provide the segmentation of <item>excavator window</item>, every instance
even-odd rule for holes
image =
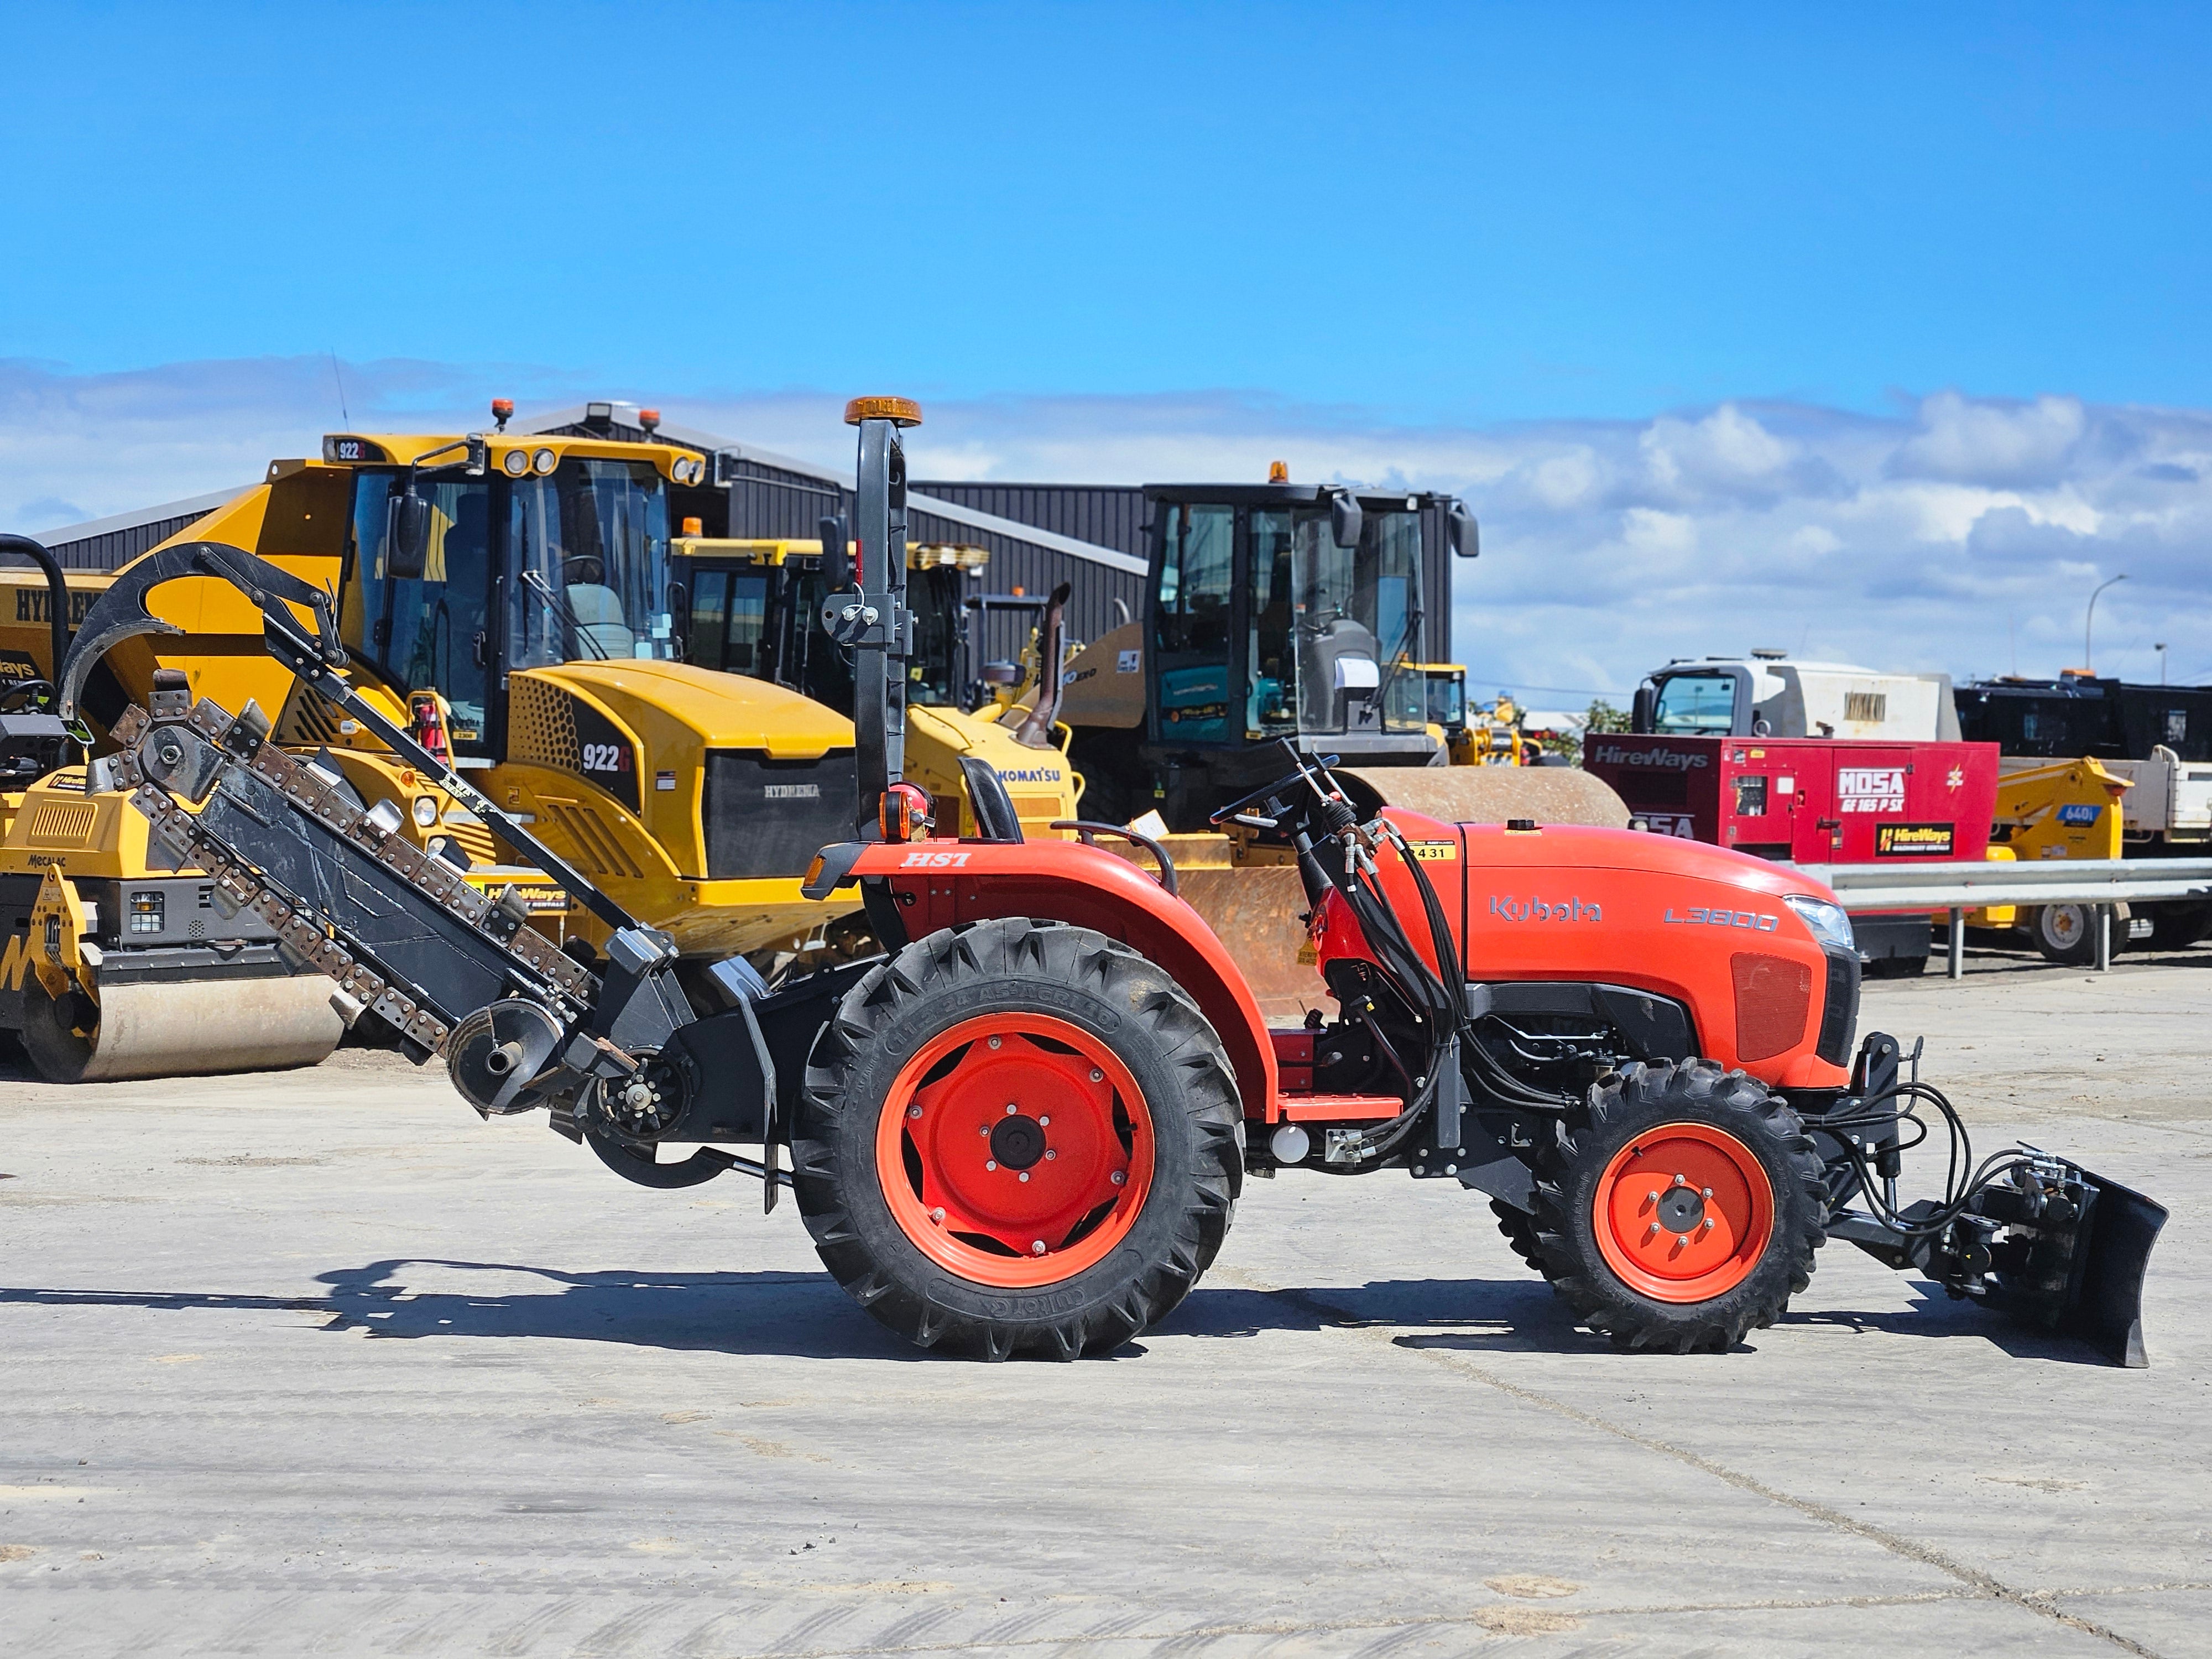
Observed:
[[[1167,508],[1157,613],[1158,718],[1162,738],[1170,742],[1219,743],[1229,738],[1229,685],[1235,569],[1236,509],[1228,506],[1178,504]]]
[[[461,754],[481,752],[484,724],[487,672],[479,643],[484,633],[490,582],[490,481],[432,477],[418,480],[416,490],[431,503],[431,537],[422,576],[398,579],[388,574],[386,544],[389,498],[403,485],[403,474],[365,471],[357,477],[354,501],[352,557],[358,579],[344,586],[340,628],[344,641],[375,664],[391,684],[405,690],[435,689],[446,697],[451,710],[451,739]]]

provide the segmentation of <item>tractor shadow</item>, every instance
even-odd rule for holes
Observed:
[[[1376,1329],[1389,1330],[1397,1347],[1506,1354],[1604,1354],[1613,1358],[1681,1359],[1672,1353],[1616,1355],[1608,1340],[1577,1325],[1549,1287],[1532,1279],[1390,1280],[1315,1290],[1255,1291],[1200,1285],[1158,1330],[1160,1334],[1198,1338],[1252,1338],[1265,1332]],[[2085,1341],[2021,1324],[1966,1301],[1952,1299],[1935,1285],[1908,1285],[1914,1304],[1903,1310],[1797,1309],[1784,1315],[1774,1328],[1814,1327],[1893,1335],[1929,1344],[1966,1340],[1993,1347],[2011,1357],[2106,1368],[2111,1362]],[[1767,1334],[1754,1330],[1732,1352],[1757,1352]]]
[[[674,1273],[640,1269],[577,1273],[514,1263],[393,1258],[319,1274],[326,1293],[295,1297],[0,1287],[0,1305],[125,1307],[175,1312],[243,1310],[329,1316],[321,1332],[363,1334],[370,1340],[568,1339],[649,1349],[813,1358],[924,1359],[927,1353],[900,1340],[855,1307],[827,1274],[766,1272]]]

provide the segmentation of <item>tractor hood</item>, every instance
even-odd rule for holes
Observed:
[[[1513,830],[1497,824],[1463,824],[1469,869],[1559,871],[1563,868],[1628,871],[1648,876],[1718,883],[1777,897],[1792,893],[1835,901],[1830,889],[1793,866],[1719,847],[1639,831],[1571,825],[1545,826],[1533,830]],[[1449,834],[1447,825],[1394,809],[1389,814],[1415,841],[1428,825],[1438,835]]]

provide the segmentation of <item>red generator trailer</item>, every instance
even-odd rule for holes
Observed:
[[[1617,791],[1630,809],[1632,825],[1662,836],[1729,848],[1761,858],[1798,864],[1984,861],[1989,845],[1999,776],[1999,745],[1976,742],[1894,742],[1843,738],[1599,734],[1585,739],[1584,766]],[[1854,915],[1853,927],[1860,957],[1874,973],[1917,974],[1924,968],[1932,945],[1929,917],[1917,912]]]
[[[633,1182],[676,1189],[736,1171],[792,1189],[823,1266],[872,1318],[916,1344],[992,1358],[1109,1352],[1170,1313],[1217,1257],[1249,1177],[1396,1176],[1487,1198],[1510,1243],[1585,1326],[1626,1348],[1723,1352],[1784,1314],[1830,1240],[2138,1365],[2142,1280],[2164,1210],[2057,1154],[2017,1146],[1978,1158],[1954,1109],[1887,1035],[1856,1033],[1860,965],[1834,894],[1790,866],[1625,830],[1446,823],[1400,809],[1364,810],[1322,760],[1286,750],[1284,776],[1214,815],[1285,852],[1301,874],[1311,953],[1338,1014],[1269,1029],[1239,964],[1187,902],[1159,847],[1121,825],[1065,825],[1150,848],[1158,874],[1084,840],[1030,842],[994,771],[963,759],[978,835],[937,836],[927,796],[900,776],[911,617],[905,607],[904,399],[864,399],[847,411],[860,430],[853,582],[834,581],[824,623],[855,659],[855,833],[819,850],[805,885],[816,897],[856,883],[882,954],[765,982],[734,961],[702,970],[466,781],[355,684],[329,595],[235,549],[206,542],[164,548],[123,574],[88,617],[57,691],[54,733],[88,743],[76,703],[102,652],[125,636],[166,629],[145,600],[166,580],[218,577],[258,605],[270,650],[299,680],[464,802],[510,848],[609,921],[605,955],[580,963],[532,929],[519,894],[489,897],[399,834],[400,818],[272,743],[261,710],[228,713],[167,672],[84,771],[88,791],[124,790],[178,865],[207,871],[219,905],[253,908],[300,969],[328,975],[342,1012],[421,1063],[441,1058],[459,1097],[486,1116],[532,1112]],[[1904,1157],[1942,1117],[1950,1156],[1938,1194],[1901,1196]]]

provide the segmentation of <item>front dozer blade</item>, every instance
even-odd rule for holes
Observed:
[[[2077,1261],[2078,1286],[2056,1328],[2089,1344],[2115,1364],[2134,1369],[2148,1365],[2142,1325],[2142,1295],[2149,1254],[2169,1214],[2166,1208],[2137,1192],[2084,1170],[2081,1176],[2097,1189],[2087,1235]]]

